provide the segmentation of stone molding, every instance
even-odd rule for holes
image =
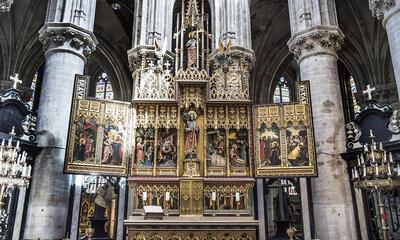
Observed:
[[[55,50],[66,51],[71,51],[76,54],[84,58],[88,57],[92,52],[96,50],[96,46],[98,42],[96,38],[92,32],[73,24],[69,23],[46,23],[39,32],[39,40],[43,45],[45,51],[51,51]]]
[[[341,49],[341,47],[344,41],[344,35],[341,31],[337,26],[317,26],[295,33],[288,42],[290,52],[294,54],[295,59],[299,62],[303,59],[312,55],[325,54],[332,55],[337,57],[336,52]]]
[[[379,19],[382,19],[384,16],[386,12],[387,12],[395,6],[396,4],[395,0],[369,0],[369,7],[372,13],[373,17],[375,17]]]
[[[0,13],[3,12],[9,12],[11,9],[11,7],[14,2],[14,0],[0,0]]]

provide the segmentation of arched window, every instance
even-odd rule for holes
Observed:
[[[273,97],[273,103],[279,103],[286,102],[290,102],[290,92],[289,83],[287,79],[283,76],[279,79],[279,81],[275,89]]]
[[[104,72],[102,72],[102,73],[98,75],[95,88],[95,97],[101,99],[107,99],[112,100],[114,96],[112,85],[110,81],[109,80],[108,75]]]

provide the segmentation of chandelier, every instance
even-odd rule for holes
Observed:
[[[7,239],[7,226],[9,213],[7,212],[7,208],[5,205],[5,197],[11,197],[13,193],[13,188],[27,187],[31,178],[31,166],[27,164],[27,152],[21,151],[20,142],[21,141],[17,140],[15,146],[13,143],[13,138],[15,140],[16,132],[14,126],[9,134],[10,138],[6,141],[4,138],[1,142],[0,149],[0,239]]]
[[[384,190],[392,189],[400,186],[400,163],[393,160],[392,152],[387,152],[383,147],[382,142],[378,143],[374,141],[375,137],[371,129],[369,136],[372,144],[365,144],[361,153],[357,157],[357,161],[355,165],[352,169],[352,179],[355,187],[364,190],[373,191],[377,193],[378,199],[378,205],[379,209],[382,234],[382,239],[387,240],[389,239],[389,229],[386,217],[386,213],[384,199]]]

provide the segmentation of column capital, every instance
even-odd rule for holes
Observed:
[[[341,31],[337,26],[314,26],[298,32],[294,33],[288,42],[290,52],[294,53],[295,59],[299,62],[303,59],[312,55],[325,54],[332,55],[337,57],[336,53],[341,47],[343,43],[344,39],[344,35]]]
[[[87,57],[95,50],[98,43],[97,39],[92,32],[85,29],[74,24],[70,23],[57,23],[46,23],[39,31],[39,40],[43,45],[46,54],[51,51],[68,51],[79,56],[86,61],[86,57]]]
[[[396,4],[395,0],[369,0],[369,7],[372,13],[373,17],[375,17],[379,19],[382,19],[387,11],[388,11],[396,5]]]
[[[14,1],[15,0],[0,0],[0,13],[3,12],[9,12]]]

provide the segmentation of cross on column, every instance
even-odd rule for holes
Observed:
[[[372,100],[372,92],[375,92],[376,90],[376,88],[375,87],[371,88],[369,83],[367,86],[367,89],[363,91],[363,94],[368,96],[368,100]]]
[[[19,74],[17,73],[15,73],[14,76],[10,76],[10,79],[13,83],[13,89],[17,89],[17,85],[20,84],[22,84],[22,80],[19,79]]]

